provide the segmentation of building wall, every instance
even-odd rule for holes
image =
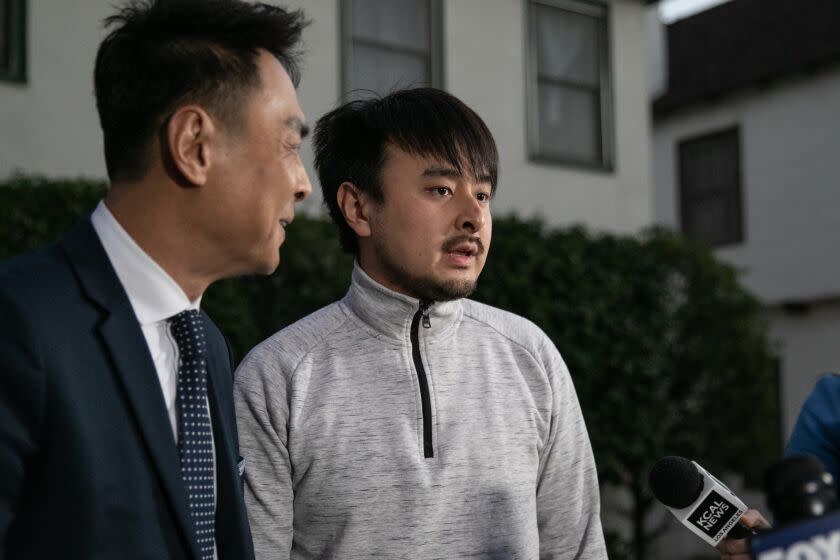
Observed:
[[[646,9],[639,0],[610,0],[616,147],[616,164],[614,172],[589,171],[560,165],[534,164],[526,158],[525,61],[525,0],[444,0],[444,63],[446,88],[470,104],[487,122],[500,145],[501,181],[494,207],[499,214],[515,211],[523,216],[541,215],[551,224],[585,223],[595,228],[621,232],[633,232],[653,221],[650,146],[651,137],[647,93]],[[17,171],[57,176],[105,177],[101,138],[92,91],[92,71],[96,48],[104,33],[101,22],[111,11],[112,0],[75,0],[71,2],[29,1],[29,83],[23,86],[0,83],[0,178]],[[306,46],[303,77],[299,90],[302,107],[312,123],[340,100],[340,37],[338,0],[291,0],[280,4],[302,8],[313,22],[304,35]],[[302,154],[311,171],[311,147],[307,144]],[[307,207],[319,208],[319,196],[313,196]]]
[[[738,124],[740,129],[745,242],[716,250],[717,255],[737,267],[746,286],[765,303],[771,339],[781,360],[782,433],[787,438],[804,400],[823,371],[840,371],[840,302],[840,262],[835,255],[840,233],[840,219],[836,216],[840,200],[840,176],[837,153],[840,137],[837,116],[840,112],[840,67],[816,73],[800,76],[694,108],[654,122],[654,149],[655,215],[658,223],[679,228],[679,207],[677,145],[680,140]]]
[[[646,11],[640,2],[622,0],[611,2],[611,54],[613,70],[617,158],[615,172],[583,171],[578,168],[529,162],[526,155],[525,98],[525,2],[521,0],[459,0],[446,2],[446,85],[449,90],[469,103],[488,123],[500,147],[501,184],[494,205],[497,212],[517,211],[522,215],[540,214],[554,224],[586,223],[594,227],[625,232],[634,231],[652,221],[652,190],[650,170],[650,133],[646,67],[647,61]]]
[[[782,401],[782,424],[784,436],[789,436],[802,405],[816,382],[825,372],[840,372],[840,346],[837,341],[840,336],[840,299],[829,302],[817,303],[803,310],[792,312],[779,308],[774,308],[768,311],[771,338],[775,343],[782,361],[781,397]]]
[[[110,12],[108,0],[75,0],[71,2],[56,2],[49,0],[32,0],[27,3],[28,28],[27,47],[27,68],[29,79],[27,84],[0,83],[0,179],[14,172],[40,173],[52,176],[74,176],[105,177],[101,135],[93,97],[93,76],[94,58],[98,44],[105,35],[101,22]]]
[[[840,67],[814,75],[804,76],[703,106],[655,123],[654,150],[655,213],[658,223],[678,227],[678,193],[676,147],[679,140],[738,124],[740,127],[745,242],[718,250],[718,255],[741,269],[745,283],[766,303],[832,298],[840,293],[840,260],[835,258],[837,241],[840,237],[840,219],[836,216],[840,193],[837,148],[840,143]]]

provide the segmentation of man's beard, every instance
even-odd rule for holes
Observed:
[[[376,257],[393,285],[398,286],[408,295],[422,300],[440,302],[463,298],[469,296],[476,288],[477,282],[473,280],[452,280],[442,281],[434,278],[429,275],[422,276],[413,274],[401,266],[396,260],[391,258],[387,250],[385,240],[374,238],[374,249]]]

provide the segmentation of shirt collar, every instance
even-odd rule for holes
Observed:
[[[191,303],[181,287],[133,240],[101,200],[91,216],[92,224],[125,291],[140,324],[149,325],[169,318],[186,309],[199,309],[201,296]]]
[[[387,337],[403,340],[410,335],[411,323],[420,306],[420,300],[394,291],[380,284],[370,277],[356,262],[353,269],[350,289],[342,301],[358,317],[371,328]],[[460,299],[450,301],[432,303],[427,311],[429,318],[429,327],[420,327],[426,332],[424,336],[435,337],[445,332],[461,318],[463,313]]]

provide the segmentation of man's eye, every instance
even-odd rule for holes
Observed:
[[[490,195],[487,193],[479,193],[475,196],[477,196],[478,200],[482,202],[486,202],[490,200]]]
[[[451,189],[448,187],[442,186],[438,186],[433,189],[435,193],[441,196],[446,196],[450,194],[451,194]]]

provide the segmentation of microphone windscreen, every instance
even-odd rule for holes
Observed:
[[[652,468],[649,474],[649,485],[656,499],[665,505],[672,508],[681,509],[689,506],[697,500],[703,489],[703,477],[691,461],[680,456],[668,456],[659,460]]]

